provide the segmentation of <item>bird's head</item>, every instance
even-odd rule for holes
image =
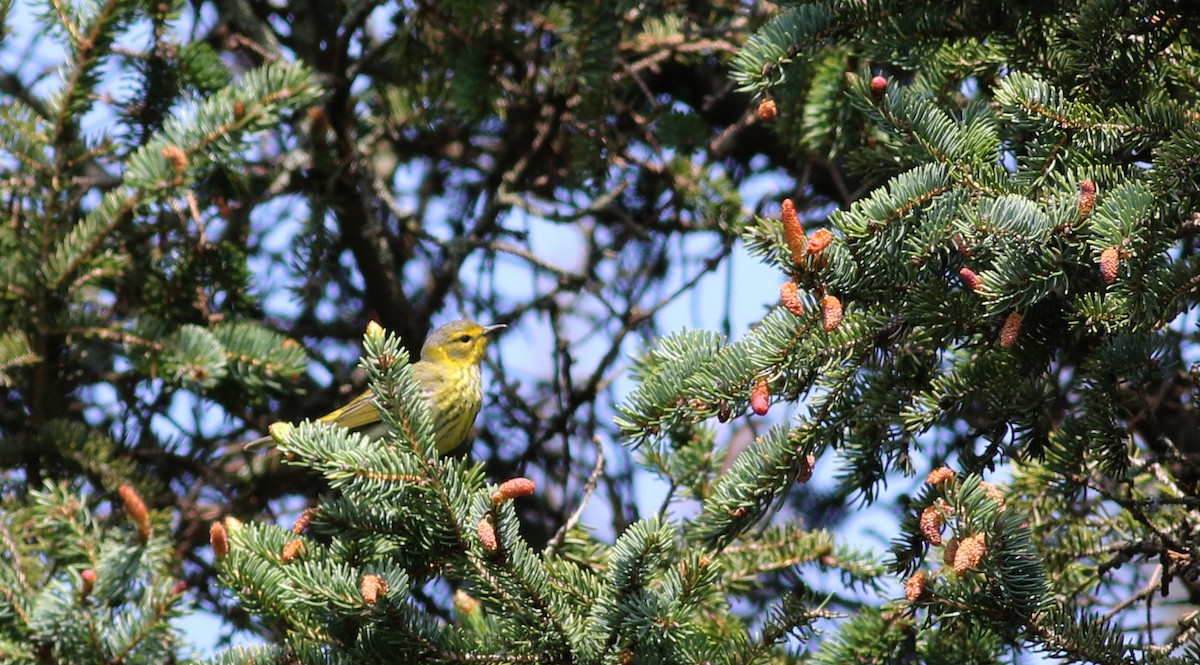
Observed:
[[[457,367],[477,365],[481,362],[489,340],[489,333],[504,327],[504,324],[484,326],[466,319],[448,323],[436,329],[426,340],[421,351],[421,360]]]

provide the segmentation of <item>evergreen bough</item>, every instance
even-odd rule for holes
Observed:
[[[735,340],[705,331],[680,331],[657,341],[635,362],[638,386],[619,409],[616,425],[670,489],[661,514],[638,520],[608,542],[580,527],[564,528],[541,553],[527,545],[512,504],[470,459],[437,456],[425,408],[398,340],[376,328],[367,333],[363,365],[391,433],[376,441],[314,421],[274,430],[281,459],[324,480],[324,493],[292,528],[227,519],[214,526],[212,544],[221,579],[275,642],[219,653],[212,663],[531,662],[557,663],[1006,662],[1029,650],[1071,663],[1190,663],[1200,659],[1193,614],[1170,614],[1193,600],[1197,533],[1195,308],[1200,278],[1194,243],[1200,197],[1199,18],[1176,2],[910,3],[842,1],[784,3],[729,63],[742,90],[776,101],[775,137],[801,160],[827,160],[848,177],[841,201],[812,200],[804,183],[791,193],[809,226],[833,231],[830,246],[797,256],[773,215],[756,215],[737,229],[747,246],[801,292],[799,307],[777,307]],[[118,181],[81,215],[58,199],[36,207],[37,244],[3,227],[0,304],[17,323],[0,336],[0,379],[9,382],[67,336],[144,346],[165,380],[212,389],[231,371],[267,381],[301,371],[287,343],[249,324],[204,325],[139,317],[112,329],[92,321],[88,285],[123,269],[125,258],[110,245],[115,230],[175,199],[176,189],[241,158],[239,138],[318,94],[304,68],[272,63],[235,86],[216,80],[190,123],[166,123],[130,154]],[[28,558],[30,543],[105,542],[66,490],[48,490],[7,514],[4,525],[24,523],[23,509],[40,525],[77,524],[64,532],[34,531],[27,542],[7,537],[0,622],[8,652],[32,660],[24,638],[85,660],[114,645],[125,657],[172,658],[160,528],[127,507],[137,527],[104,544]],[[102,46],[138,8],[65,12],[65,41],[77,51],[52,108],[7,107],[0,133],[6,151],[46,185],[75,163],[54,151],[89,104]],[[852,504],[879,505],[889,484],[907,488],[887,557],[851,546],[813,524]],[[30,437],[103,453],[105,445],[70,421],[43,422],[34,412]],[[795,413],[739,450],[730,423],[767,408],[796,403]],[[612,8],[578,13],[578,38],[612,45]],[[488,83],[467,54],[453,99]],[[454,613],[422,614],[411,599],[452,595]],[[582,108],[599,103],[608,79],[584,77]],[[99,611],[111,613],[103,641],[77,631]],[[814,464],[837,467],[835,482],[810,485]],[[98,574],[90,594],[79,593],[84,565]],[[697,509],[679,519],[667,507],[691,499]],[[460,3],[453,12],[482,17],[480,6]],[[200,78],[203,49],[188,53]],[[22,310],[32,293],[47,307]],[[122,594],[98,585],[119,580]]]

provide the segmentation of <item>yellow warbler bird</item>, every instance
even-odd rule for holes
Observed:
[[[421,350],[421,359],[412,365],[415,380],[421,386],[434,427],[436,446],[440,455],[452,451],[465,441],[473,425],[482,403],[481,363],[489,341],[488,334],[506,326],[502,324],[486,326],[467,320],[459,320],[442,325],[428,337]],[[354,398],[349,404],[319,418],[320,422],[329,422],[354,430],[361,430],[373,439],[385,433],[372,394],[369,390]],[[270,441],[270,436],[246,444],[251,447]]]

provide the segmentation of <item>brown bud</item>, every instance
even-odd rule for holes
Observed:
[[[215,521],[210,526],[210,544],[218,561],[227,555],[229,549],[228,537],[225,525],[219,521]]]
[[[386,595],[388,588],[387,581],[378,575],[370,574],[364,575],[360,583],[360,591],[362,599],[369,605],[375,605],[380,595]]]
[[[986,534],[978,533],[962,539],[955,554],[953,566],[955,573],[960,576],[977,567],[987,553]]]
[[[960,277],[963,283],[968,289],[977,294],[981,292],[981,281],[977,274],[971,269],[967,267],[963,267],[959,272]]]
[[[306,553],[306,547],[304,541],[300,539],[293,539],[285,544],[281,552],[280,558],[282,562],[287,563],[298,557]]]
[[[293,527],[293,533],[298,535],[303,533],[307,529],[316,513],[316,508],[311,507],[305,509],[295,521]]]
[[[843,317],[843,310],[841,301],[837,297],[830,295],[826,295],[822,300],[822,311],[823,329],[827,332],[834,330],[840,325]]]
[[[456,613],[460,616],[468,616],[474,614],[480,610],[483,604],[461,588],[456,590],[453,598],[453,602]]]
[[[719,422],[724,423],[728,422],[732,416],[730,404],[725,400],[720,400],[718,407],[718,418]]]
[[[740,520],[744,518],[748,514],[748,510],[744,506],[739,506],[728,512],[730,517],[736,520]]]
[[[938,546],[942,544],[941,530],[945,523],[945,514],[939,505],[933,505],[927,507],[923,510],[919,519],[919,527],[927,542],[934,546]]]
[[[918,571],[905,581],[905,597],[910,602],[914,602],[925,596],[928,590],[928,575],[923,571]]]
[[[1002,490],[995,485],[989,482],[984,481],[979,484],[985,489],[985,496],[996,503],[1002,510],[1005,506],[1005,497]]]
[[[186,591],[187,587],[186,581],[182,580],[177,580],[173,586],[170,592],[172,596],[178,596],[182,594]]]
[[[309,108],[307,113],[312,126],[312,132],[318,136],[324,136],[329,129],[329,122],[327,117],[321,108],[315,106]]]
[[[758,105],[756,113],[758,119],[764,122],[769,122],[776,118],[778,114],[777,106],[774,100],[768,99],[763,99]]]
[[[1100,270],[1105,283],[1110,284],[1115,280],[1119,269],[1121,259],[1119,251],[1115,247],[1110,247],[1103,250],[1100,256]]]
[[[97,575],[94,569],[85,569],[80,573],[82,583],[79,592],[80,599],[86,598],[92,590],[97,579]]]
[[[960,234],[955,234],[952,239],[956,249],[964,258],[972,258],[973,252],[971,248]]]
[[[770,404],[770,393],[768,381],[765,377],[758,377],[755,382],[752,388],[750,398],[750,404],[755,414],[761,416],[767,414]]]
[[[150,534],[150,526],[148,509],[134,487],[127,483],[119,486],[118,493],[122,500],[126,511],[132,521],[137,525],[139,533],[144,541]]]
[[[800,483],[806,483],[811,479],[815,465],[815,455],[811,454],[808,454],[800,458],[799,471],[797,479]]]
[[[233,105],[233,114],[235,120],[240,120],[245,114],[245,103],[240,100],[236,100]]]
[[[948,566],[952,566],[956,557],[957,552],[959,545],[959,540],[955,536],[945,543],[945,546],[943,552],[943,563]]]
[[[833,234],[827,229],[817,229],[811,233],[807,241],[807,250],[810,255],[818,255],[833,241]]]
[[[535,483],[530,479],[521,477],[508,480],[501,484],[493,495],[492,500],[495,505],[505,500],[509,500],[529,495],[535,491]]]
[[[1090,179],[1084,179],[1080,184],[1080,189],[1077,203],[1077,207],[1080,217],[1086,217],[1091,213],[1094,207],[1096,194],[1096,184]]]
[[[798,218],[793,201],[789,198],[782,201],[781,221],[783,226],[785,239],[791,253],[793,262],[798,265],[802,263],[805,255],[807,241],[801,224]]]
[[[174,145],[168,145],[162,149],[161,154],[172,166],[177,174],[182,174],[186,170],[188,163],[188,158],[182,149]]]
[[[940,467],[931,471],[928,475],[925,482],[930,485],[936,486],[954,479],[955,474],[949,467]]]
[[[1000,338],[1001,347],[1008,350],[1014,346],[1020,333],[1022,322],[1022,314],[1013,311],[1006,319],[1001,329]]]
[[[207,380],[209,374],[206,368],[199,366],[193,366],[191,370],[190,376],[193,381],[201,383]]]
[[[490,518],[486,516],[481,519],[477,525],[477,534],[485,550],[489,552],[496,552],[499,548],[499,543],[495,528]]]
[[[781,299],[781,303],[789,312],[798,317],[803,315],[804,309],[801,299],[798,285],[793,281],[790,280],[783,283],[780,288]]]
[[[872,77],[869,84],[872,95],[877,99],[881,98],[886,91],[888,83],[888,79],[881,75],[877,75]]]

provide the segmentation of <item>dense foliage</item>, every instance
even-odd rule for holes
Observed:
[[[170,622],[192,601],[264,643],[215,655],[212,662],[1011,662],[1033,652],[1070,662],[1194,662],[1197,524],[1197,222],[1200,173],[1200,19],[1178,3],[1099,2],[506,3],[473,1],[333,5],[244,2],[145,5],[113,1],[0,7],[28,54],[0,76],[0,187],[9,220],[0,228],[0,458],[6,471],[0,574],[0,653],[19,662],[151,662],[189,658]],[[472,452],[438,458],[408,364],[431,324],[462,316],[511,325],[489,356],[487,394]],[[392,431],[380,441],[305,420],[367,385],[374,391]],[[698,286],[726,322],[722,332],[690,329],[663,314]],[[735,304],[779,289],[782,300],[747,331],[729,325]],[[729,258],[743,246],[777,272],[781,285],[739,280]],[[638,513],[635,461],[666,491],[657,515]],[[239,445],[274,422],[275,446],[261,451]],[[632,390],[617,394],[623,354],[634,351]],[[849,528],[865,514],[890,547]]]

